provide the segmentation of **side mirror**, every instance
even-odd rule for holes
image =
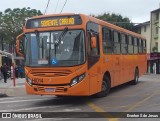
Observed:
[[[24,34],[23,33],[19,35],[16,39],[16,51],[18,55],[24,57]]]
[[[97,47],[97,44],[96,37],[92,36],[91,39],[91,47],[92,49]]]

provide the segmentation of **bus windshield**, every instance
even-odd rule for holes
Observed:
[[[25,54],[26,60],[25,65],[28,66],[74,66],[82,64],[85,62],[85,49],[84,32],[81,30],[67,30],[65,33],[62,29],[62,31],[40,32],[32,33],[27,33],[25,34],[26,38],[25,43],[26,56]],[[63,37],[62,35],[63,33]]]

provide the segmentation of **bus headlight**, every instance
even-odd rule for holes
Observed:
[[[29,85],[32,86],[32,82],[31,79],[26,76],[26,80]]]
[[[75,85],[84,79],[86,75],[84,72],[82,75],[81,73],[81,75],[76,77],[72,79],[70,85],[71,87]]]

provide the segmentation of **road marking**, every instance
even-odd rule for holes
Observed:
[[[133,110],[135,108],[142,104],[148,100],[152,97],[154,96],[154,94],[150,94],[152,95],[148,96],[142,100],[139,101],[133,105],[128,109],[123,112],[129,112]]]
[[[53,106],[55,107],[51,106],[42,106],[40,107],[35,107],[27,108],[15,109],[1,110],[0,111],[1,112],[11,112],[22,111],[33,110],[47,108],[53,108],[51,109],[60,107],[62,106]]]
[[[114,98],[120,98],[131,97],[136,96],[134,97],[138,96],[134,94],[126,94],[128,95],[122,94],[124,95],[109,95],[109,97]],[[155,95],[160,95],[160,90],[155,90],[157,91],[154,91],[154,96]],[[153,93],[147,93],[148,94],[143,94],[143,96],[150,96],[152,94],[153,94]]]
[[[38,98],[38,99],[47,98],[54,98],[49,96],[47,97],[36,96],[34,97],[30,96],[26,96],[24,97],[5,97],[1,99],[0,98],[0,102],[2,100],[10,100],[19,99],[24,98],[22,99],[26,98],[27,98],[27,99],[31,97],[32,98],[37,99]],[[36,98],[36,97],[37,97],[37,98]]]
[[[40,99],[36,99],[24,100],[20,100],[12,101],[8,101],[0,102],[0,104],[9,103],[24,102],[33,101],[44,100],[48,100],[48,98],[44,99],[44,98]]]
[[[23,97],[9,97],[7,98],[5,97],[1,99],[0,98],[0,102],[1,100],[5,100],[16,99],[25,98]]]
[[[137,107],[141,105],[155,95],[157,93],[154,93],[150,95],[145,98],[144,99],[139,101],[133,105],[128,109],[123,112],[130,112]],[[122,116],[122,115],[121,114],[121,116]]]
[[[142,104],[151,98],[156,95],[158,95],[160,90],[156,90],[156,91],[148,96],[142,100],[139,101],[132,106],[124,112],[129,112],[135,108],[139,106],[142,106]]]
[[[112,115],[108,113],[104,110],[98,106],[93,103],[89,101],[86,101],[85,99],[86,104],[90,107],[97,112],[104,112],[106,113],[101,115],[104,117],[107,117],[112,116]],[[118,118],[109,118],[108,117],[109,121],[118,121]]]
[[[74,109],[65,109],[62,111],[69,112],[80,111],[82,109],[76,108]]]
[[[126,98],[131,97],[136,97],[138,95],[132,94],[134,95],[130,94],[128,95],[122,94],[124,95],[120,95],[114,96],[110,95],[109,97],[114,98],[123,98],[128,97]],[[147,96],[151,94],[143,94]]]

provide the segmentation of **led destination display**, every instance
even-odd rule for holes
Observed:
[[[38,28],[48,27],[61,26],[78,25],[82,24],[82,21],[80,16],[76,15],[72,16],[74,15],[70,16],[63,16],[53,17],[55,16],[51,17],[40,18],[34,19],[29,19],[26,24],[26,27],[27,29]]]

